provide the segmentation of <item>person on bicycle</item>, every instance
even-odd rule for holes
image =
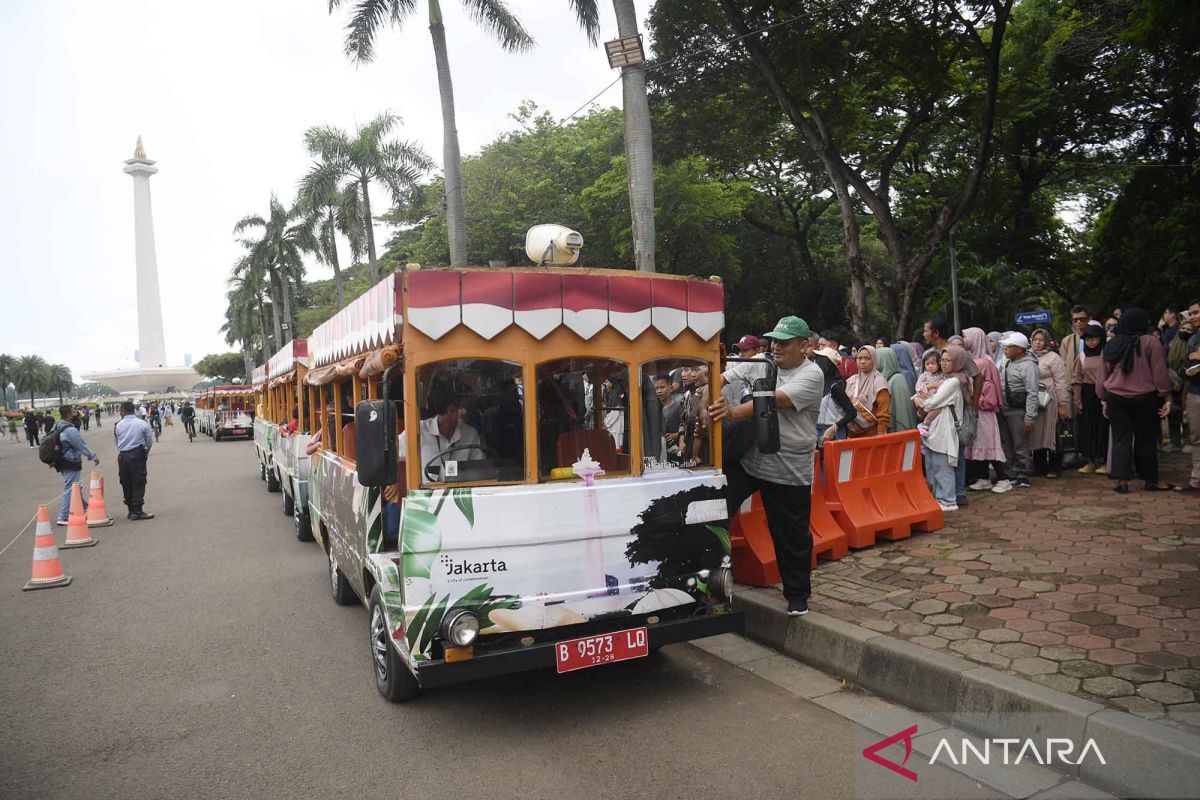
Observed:
[[[179,413],[184,426],[190,437],[195,437],[195,426],[194,422],[195,416],[195,411],[189,401],[184,401]]]
[[[160,436],[162,431],[162,422],[160,405],[152,405],[149,411],[149,421],[154,433],[156,442]]]

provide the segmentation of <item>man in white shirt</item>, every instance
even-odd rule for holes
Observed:
[[[435,415],[419,423],[422,478],[426,469],[443,467],[443,460],[435,456],[453,447],[457,448],[443,459],[451,462],[481,460],[485,458],[478,433],[471,425],[460,421],[458,401],[451,396],[431,400],[430,409]],[[399,460],[405,461],[407,457],[407,430],[399,435]]]

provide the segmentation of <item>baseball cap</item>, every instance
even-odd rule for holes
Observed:
[[[842,359],[842,355],[832,348],[827,346],[827,347],[818,349],[814,351],[814,354],[824,356],[829,359],[835,365],[839,364]]]
[[[1015,346],[1024,349],[1029,349],[1029,340],[1023,333],[1010,331],[1005,333],[1000,340],[1000,346]]]
[[[788,340],[799,337],[806,338],[810,336],[810,328],[804,320],[795,316],[785,316],[779,320],[773,330],[762,335],[763,337],[778,340]]]
[[[758,337],[748,334],[739,339],[735,346],[740,351],[744,351],[758,348],[761,343]]]

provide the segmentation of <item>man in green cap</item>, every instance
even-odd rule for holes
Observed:
[[[765,454],[752,446],[740,462],[725,465],[728,484],[727,505],[731,519],[745,500],[756,491],[760,492],[781,575],[790,616],[807,614],[811,585],[810,575],[813,544],[809,524],[817,418],[825,379],[819,366],[808,359],[810,329],[805,321],[795,316],[788,316],[779,320],[775,328],[764,336],[772,342],[775,363],[778,370],[775,394],[781,446],[775,454]],[[733,406],[722,397],[708,407],[711,418],[749,419],[753,417],[752,399]]]

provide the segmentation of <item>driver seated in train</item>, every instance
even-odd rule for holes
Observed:
[[[431,415],[419,423],[421,462],[421,470],[441,468],[443,459],[436,456],[454,447],[453,452],[446,455],[446,461],[475,461],[484,459],[479,433],[475,428],[460,418],[459,400],[450,394],[432,397],[426,412]],[[407,430],[399,435],[399,457],[400,461],[406,460]]]

